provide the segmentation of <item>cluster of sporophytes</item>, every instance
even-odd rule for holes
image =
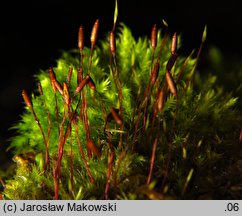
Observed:
[[[46,71],[41,71],[37,76],[38,90],[30,96],[25,89],[21,92],[26,105],[26,110],[22,116],[22,121],[15,125],[18,135],[12,138],[11,148],[15,151],[16,172],[11,180],[2,181],[3,186],[2,199],[200,199],[241,198],[242,176],[242,163],[241,159],[242,153],[240,131],[242,116],[236,109],[236,99],[215,85],[216,77],[211,76],[203,80],[196,71],[196,67],[201,48],[206,36],[206,27],[203,34],[201,46],[195,58],[193,51],[188,57],[178,56],[179,38],[176,33],[170,39],[165,21],[162,31],[153,26],[150,39],[145,37],[135,40],[129,28],[122,24],[116,31],[116,19],[113,28],[106,40],[97,43],[99,23],[97,19],[91,33],[91,48],[84,47],[84,26],[79,27],[78,49],[64,53],[57,62],[57,66]]]

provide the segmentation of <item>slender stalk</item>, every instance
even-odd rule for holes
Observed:
[[[176,82],[177,84],[180,83],[182,75],[189,61],[189,60],[193,54],[194,52],[194,50],[192,50],[192,51],[188,57],[186,59],[180,69],[177,76]]]
[[[136,141],[138,131],[141,114],[141,111],[139,111],[138,114],[135,126],[135,131],[133,137],[132,146],[132,150],[133,152],[134,148]]]
[[[123,113],[122,103],[123,99],[122,90],[122,85],[119,74],[118,69],[117,61],[116,56],[116,46],[115,33],[112,31],[111,30],[109,39],[110,43],[110,53],[111,51],[114,66],[115,70],[114,68],[115,73],[113,73],[113,69],[112,72],[116,88],[118,92],[119,101],[120,107],[120,112],[121,118]],[[112,69],[112,67],[110,68]]]
[[[55,103],[55,108],[56,120],[58,124],[59,125],[60,125],[59,116],[58,100],[57,99],[56,93],[54,93]],[[58,135],[60,133],[59,128],[58,126]]]
[[[56,176],[58,180],[60,177],[60,167],[63,154],[64,142],[65,133],[64,129],[66,118],[66,114],[64,111],[64,114],[60,127],[59,139],[58,144],[58,156],[56,168]]]
[[[75,124],[75,129],[77,137],[77,141],[80,153],[81,153],[81,156],[83,161],[89,177],[92,183],[95,183],[95,181],[92,175],[87,162],[85,156],[85,155],[82,148],[81,144],[81,140],[80,140],[78,128],[77,124]]]
[[[122,85],[119,74],[117,62],[116,55],[116,42],[114,30],[115,27],[114,26],[113,31],[110,32],[109,42],[110,46],[110,51],[112,56],[111,56],[113,60],[114,68],[115,68],[113,72],[113,70],[112,65],[110,65],[114,81],[116,89],[117,89],[118,94],[119,106],[120,110],[120,114],[121,120],[123,117],[123,98],[122,89]],[[119,147],[120,149],[123,145],[123,135],[124,134],[120,133],[120,138]],[[120,121],[120,128],[123,132],[124,126]],[[114,117],[115,119],[115,116]]]
[[[73,150],[72,135],[72,133],[70,132],[69,143],[70,141],[70,175],[71,189],[71,193],[74,198],[74,163]],[[70,128],[70,130],[71,132],[72,130],[72,128]]]
[[[155,105],[154,103],[153,110],[153,115],[151,125],[151,127],[149,131],[149,139],[151,143],[152,133],[154,128],[156,116],[158,111],[158,113],[162,112],[164,105],[165,96],[166,92],[166,87],[167,89],[166,83],[164,83],[164,86],[157,95]]]
[[[87,75],[85,79],[80,82],[76,90],[76,93],[79,93],[81,90],[81,94],[82,104],[80,114],[83,118],[84,126],[86,133],[86,137],[87,149],[89,158],[91,158],[93,153],[98,156],[100,156],[100,153],[96,146],[93,143],[90,138],[90,128],[88,120],[88,112],[87,114],[88,108],[87,97],[88,93],[88,89],[86,88],[85,94],[82,90],[85,86],[85,85],[89,83],[90,78],[90,74],[92,65],[92,59],[93,51],[95,44],[97,40],[98,31],[99,25],[99,20],[97,19],[93,27],[90,39],[91,43],[91,49],[89,57],[89,63]],[[90,83],[91,87],[95,88],[95,86]]]
[[[25,89],[22,91],[22,95],[25,102],[27,106],[28,106],[32,113],[36,122],[37,123],[42,135],[45,145],[46,149],[45,160],[45,164],[44,171],[45,171],[49,163],[49,144],[47,140],[43,131],[43,129],[37,116],[35,112],[31,101],[28,95],[26,90]]]
[[[142,110],[142,106],[146,107],[145,110],[146,111],[149,98],[148,96],[149,96],[151,82],[152,82],[154,86],[154,84],[158,76],[158,68],[161,56],[161,53],[167,39],[167,35],[168,33],[167,28],[167,24],[166,26],[165,33],[159,48],[158,55],[156,62],[156,65],[154,66],[153,73],[151,73],[151,75],[145,90],[142,102],[141,101],[140,107],[138,110],[137,118],[135,126],[135,130],[132,143],[132,149],[134,149],[134,146],[136,141],[138,129],[140,119]],[[144,128],[146,123],[146,119],[145,114],[144,112],[143,126]],[[145,128],[143,129],[145,132]],[[155,70],[156,67],[156,72]]]
[[[107,176],[105,190],[105,198],[107,201],[108,197],[109,185],[112,172],[113,168],[114,156],[114,152],[110,152],[109,156],[108,157],[108,163]]]
[[[204,43],[206,39],[207,30],[207,26],[205,26],[204,29],[201,42],[199,48],[198,53],[197,51],[196,61],[193,68],[192,69],[189,77],[186,82],[187,84],[187,89],[188,87],[188,86],[194,83],[195,76],[194,78],[195,71],[198,63],[198,62],[203,46]]]
[[[47,144],[48,145],[46,145],[49,150],[50,135],[51,131],[51,127],[52,123],[51,122],[50,113],[48,108],[43,94],[43,90],[41,85],[42,84],[38,83],[38,87],[40,94],[42,97],[44,105],[47,115],[48,125],[47,140],[46,139]],[[46,157],[48,158],[46,162],[46,164],[49,159],[49,154],[50,153],[46,152]],[[44,169],[45,171],[45,168]]]
[[[147,99],[145,103],[143,114],[143,133],[145,133],[146,129],[147,114],[147,110],[148,104],[152,91],[153,88],[155,84],[158,77],[159,71],[159,62],[156,62],[156,63],[150,77],[150,79],[147,85],[147,86],[144,97],[148,98]]]
[[[53,172],[54,186],[55,196],[55,200],[58,200],[59,196],[59,179],[57,175],[56,163],[54,162],[54,158],[52,158],[52,164]]]
[[[115,171],[113,176],[114,182],[114,186],[117,187],[117,175],[119,171],[121,164],[122,161],[126,154],[128,147],[128,145],[126,149],[127,150],[122,151],[120,155],[117,163],[117,167],[116,171]]]
[[[64,130],[64,128],[66,120],[66,115],[70,116],[69,115],[69,108],[67,115],[65,110],[64,114],[61,125],[60,124],[60,129],[58,145],[58,154],[57,163],[56,165],[54,178],[56,182],[57,186],[56,186],[58,189],[59,180],[61,176],[61,163],[64,151],[64,147],[67,139],[69,135],[70,133],[71,135],[71,122],[68,122],[68,124],[66,130]],[[58,198],[58,190],[56,191],[57,195],[56,195]]]
[[[151,179],[154,165],[155,155],[156,148],[157,146],[158,138],[156,137],[154,142],[153,145],[151,159],[150,163],[150,167],[149,174],[147,180],[147,184],[150,184]]]

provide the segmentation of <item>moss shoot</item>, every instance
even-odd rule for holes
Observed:
[[[15,154],[13,159],[16,163],[15,174],[2,182],[4,189],[1,195],[2,199],[198,199],[240,199],[242,184],[242,160],[241,129],[242,115],[236,108],[236,104],[239,99],[234,97],[216,85],[216,76],[211,75],[201,78],[196,68],[201,49],[206,37],[206,27],[202,37],[200,49],[187,56],[179,56],[180,38],[176,33],[169,37],[167,24],[164,22],[160,31],[155,25],[152,29],[150,38],[146,37],[135,40],[129,28],[123,24],[116,26],[116,16],[113,29],[104,41],[98,40],[99,20],[95,22],[90,38],[91,48],[84,46],[84,26],[79,27],[78,49],[63,53],[56,66],[39,72],[35,77],[39,87],[32,94],[23,89],[22,95],[26,105],[26,109],[22,116],[22,120],[13,127],[19,134],[12,138],[10,148]]]

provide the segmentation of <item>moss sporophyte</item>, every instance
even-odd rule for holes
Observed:
[[[26,105],[26,109],[20,122],[13,127],[19,134],[12,138],[10,147],[15,153],[16,171],[14,176],[4,182],[4,189],[1,195],[2,199],[185,199],[232,198],[240,198],[242,177],[234,168],[241,157],[241,144],[239,140],[242,115],[235,109],[236,99],[216,87],[214,75],[203,80],[196,71],[197,62],[206,36],[205,28],[200,47],[195,58],[193,50],[188,57],[179,55],[180,37],[175,33],[170,38],[167,24],[163,22],[163,31],[158,29],[157,24],[152,27],[150,40],[146,37],[135,40],[129,28],[121,23],[116,30],[117,16],[114,20],[114,25],[106,40],[98,42],[99,19],[94,24],[90,38],[91,48],[84,47],[84,25],[79,28],[78,49],[63,53],[56,66],[40,72],[35,76],[38,83],[38,90],[31,94],[23,90],[22,95]],[[236,178],[226,181],[236,172]]]

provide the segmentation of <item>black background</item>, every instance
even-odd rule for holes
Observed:
[[[33,75],[40,69],[46,69],[51,66],[55,66],[56,59],[60,56],[60,51],[75,48],[77,44],[77,35],[79,26],[83,24],[85,28],[86,38],[88,38],[93,24],[98,17],[100,20],[100,32],[99,37],[103,38],[105,34],[112,28],[114,7],[114,0],[102,1],[87,0],[71,1],[72,0],[64,1],[37,0],[30,2],[23,1],[19,2],[0,3],[0,97],[0,146],[7,143],[7,139],[14,134],[7,129],[19,120],[23,107],[21,95],[22,88],[32,91],[35,85]],[[159,26],[163,18],[168,22],[170,29],[170,33],[176,31],[182,34],[184,52],[188,52],[199,46],[202,33],[205,23],[208,27],[208,35],[205,49],[212,44],[220,48],[223,53],[228,56],[242,56],[242,7],[240,7],[239,1],[179,1],[149,0],[143,1],[123,0],[119,0],[119,13],[118,22],[123,22],[131,28],[135,37],[149,35],[152,27],[155,23]]]

